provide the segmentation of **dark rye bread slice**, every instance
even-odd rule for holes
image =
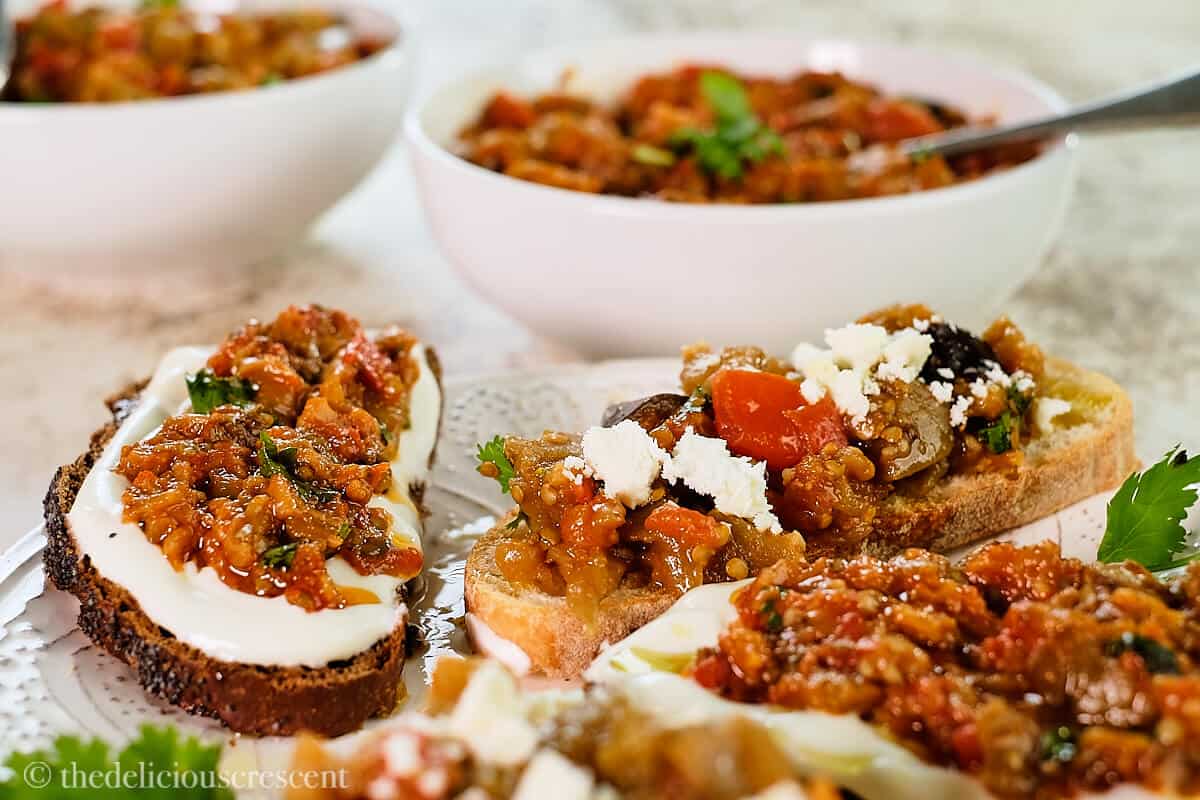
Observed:
[[[133,385],[106,401],[114,420],[93,434],[88,451],[56,472],[44,502],[47,543],[43,556],[46,572],[55,586],[76,596],[80,603],[78,625],[91,641],[131,666],[144,690],[191,713],[218,719],[235,732],[260,735],[290,735],[306,730],[324,736],[335,736],[357,730],[367,718],[391,713],[403,698],[402,677],[406,644],[406,625],[399,625],[391,634],[356,656],[317,668],[249,665],[211,658],[151,621],[130,593],[98,572],[85,554],[81,554],[65,519],[84,480],[103,449],[136,404],[143,383]],[[432,349],[426,348],[429,364],[441,384],[441,370]],[[414,500],[419,498],[421,487],[415,487]]]

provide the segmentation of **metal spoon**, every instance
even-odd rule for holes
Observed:
[[[1083,105],[1054,116],[1004,126],[987,128],[970,127],[904,140],[897,145],[903,153],[915,156],[941,155],[953,156],[1000,144],[1033,141],[1051,135],[1077,130],[1108,130],[1138,127],[1200,123],[1200,69],[1193,69],[1185,74],[1137,89]]]

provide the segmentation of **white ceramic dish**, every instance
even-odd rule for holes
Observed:
[[[368,173],[393,141],[401,123],[411,54],[398,21],[381,11],[341,0],[329,0],[321,5],[345,11],[353,28],[392,38],[393,44],[363,61],[316,76],[255,90],[115,104],[0,105],[0,176],[0,265],[20,272],[86,270],[90,279],[190,267],[219,269],[245,266],[273,255],[292,242]],[[270,8],[267,2],[240,5],[243,9]]]
[[[1005,123],[1065,107],[1057,93],[1031,78],[967,60],[904,47],[766,34],[713,33],[640,37],[536,52],[508,65],[451,82],[413,107],[405,118],[405,134],[433,230],[444,251],[473,287],[532,328],[591,354],[664,354],[704,335],[715,344],[757,343],[779,352],[876,307],[900,301],[924,301],[964,324],[982,323],[1036,268],[1059,228],[1073,182],[1073,141],[1059,142],[1031,162],[968,184],[918,194],[867,200],[754,207],[688,205],[578,193],[520,181],[477,167],[455,156],[447,147],[496,88],[533,93],[554,87],[566,68],[574,69],[569,89],[606,98],[645,72],[701,61],[764,74],[784,74],[806,68],[837,70],[891,92],[940,99],[976,115],[993,115]]]
[[[462,627],[464,559],[477,534],[484,532],[509,506],[492,481],[474,472],[476,445],[500,432],[533,437],[545,429],[579,430],[597,422],[607,404],[675,388],[678,359],[617,361],[585,366],[566,366],[446,381],[443,429],[425,500],[431,511],[425,530],[426,571],[414,586],[412,620],[427,645],[411,656],[404,670],[409,697],[400,710],[421,707],[430,668],[439,656],[449,651],[472,652]],[[0,762],[12,751],[46,746],[61,732],[98,736],[115,743],[132,738],[142,724],[173,724],[186,733],[218,742],[235,742],[226,752],[225,767],[242,771],[283,769],[288,763],[292,740],[232,737],[215,722],[190,715],[149,697],[140,689],[129,668],[91,644],[75,625],[78,606],[73,597],[47,586],[41,560],[44,537],[39,528],[0,555]],[[1024,544],[1050,539],[1058,542],[1067,556],[1092,559],[1105,526],[1105,496],[1098,496],[1002,537]]]

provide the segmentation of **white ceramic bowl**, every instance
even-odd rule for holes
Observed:
[[[322,1],[322,6],[345,11],[352,28],[392,38],[393,44],[362,61],[315,76],[252,90],[113,104],[0,105],[0,262],[14,271],[77,270],[94,277],[193,267],[218,270],[244,266],[271,256],[300,237],[316,218],[356,185],[379,160],[398,133],[403,113],[410,57],[398,21],[381,11],[337,0]],[[240,4],[242,9],[270,8],[270,3]]]
[[[480,292],[534,329],[593,355],[668,353],[701,337],[715,344],[756,343],[781,352],[876,307],[900,301],[926,301],[951,318],[973,325],[998,308],[1037,266],[1059,228],[1073,182],[1072,141],[1059,142],[1032,161],[968,184],[898,197],[774,206],[691,205],[579,193],[520,181],[472,165],[446,148],[498,87],[528,94],[552,88],[567,67],[575,70],[570,89],[607,98],[643,73],[698,61],[766,74],[784,74],[806,68],[840,71],[890,92],[943,100],[974,114],[1014,121],[1065,107],[1061,96],[1032,79],[962,59],[904,47],[759,34],[714,34],[646,36],[532,53],[513,64],[454,81],[413,106],[405,121],[405,134],[433,230],[448,257]]]

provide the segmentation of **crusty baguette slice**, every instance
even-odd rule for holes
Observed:
[[[996,473],[958,475],[942,481],[930,494],[918,499],[894,495],[883,503],[875,532],[864,542],[850,548],[828,537],[813,537],[808,551],[813,555],[850,555],[860,552],[887,558],[911,546],[946,551],[1037,520],[1096,493],[1115,488],[1139,465],[1134,454],[1132,404],[1122,389],[1107,377],[1057,359],[1049,359],[1043,387],[1048,395],[1071,400],[1074,408],[1066,424],[1031,440],[1025,448],[1025,463],[1015,476]],[[476,619],[526,653],[534,671],[556,678],[578,677],[604,643],[617,641],[665,611],[677,598],[665,590],[623,589],[603,600],[598,621],[590,625],[570,612],[564,599],[513,585],[500,574],[495,561],[496,547],[513,533],[504,526],[511,515],[481,538],[468,557],[465,579],[467,608]]]
[[[336,736],[356,730],[369,718],[391,713],[403,698],[402,675],[406,652],[406,625],[398,625],[390,634],[356,656],[318,668],[249,665],[215,659],[182,642],[152,621],[126,589],[102,576],[80,552],[66,517],[88,472],[135,404],[143,383],[133,385],[107,401],[114,420],[93,434],[88,451],[56,472],[44,502],[47,543],[43,556],[46,572],[55,586],[76,596],[80,603],[78,625],[89,639],[130,666],[144,690],[191,713],[216,718],[236,732],[260,735],[291,735],[305,730],[324,736]],[[431,348],[425,350],[432,370],[440,383],[440,368]]]

